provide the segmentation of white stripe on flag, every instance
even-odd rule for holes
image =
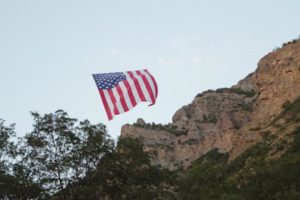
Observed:
[[[121,103],[120,96],[117,91],[116,87],[115,87],[111,89],[113,90],[112,91],[114,96],[116,100],[116,105],[118,110],[120,114],[123,113],[124,113],[124,109]]]
[[[129,110],[133,108],[129,95],[129,94],[123,81],[121,81],[119,85],[122,91],[124,96],[125,102]]]
[[[141,100],[138,93],[137,88],[135,86],[134,82],[130,76],[127,72],[124,72],[124,73],[126,76],[126,78],[132,90],[133,95],[136,102],[137,103],[141,102]]]
[[[142,91],[145,97],[146,101],[150,101],[150,102],[152,101],[149,93],[148,92],[148,91],[143,80],[141,76],[138,75],[136,71],[134,71],[132,72],[134,76],[138,81],[140,85]]]
[[[156,97],[155,96],[156,94],[155,87],[153,82],[151,78],[148,73],[143,70],[141,70],[141,72],[144,76],[145,74],[146,79],[147,79],[149,84],[151,88],[152,93],[154,97],[155,100]]]
[[[107,90],[103,90],[105,97],[106,100],[109,107],[110,111],[112,115],[113,118],[115,116],[114,107],[114,106],[111,99],[109,94]]]

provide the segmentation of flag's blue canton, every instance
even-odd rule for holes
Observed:
[[[124,73],[120,72],[115,72],[117,73],[111,73],[97,74],[93,74],[93,76],[96,82],[98,89],[110,89],[114,87],[121,81],[126,80],[126,77]]]

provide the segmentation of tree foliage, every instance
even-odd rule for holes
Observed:
[[[15,135],[14,129],[14,125],[4,126],[4,120],[0,124],[0,142],[1,152],[0,157],[1,161],[0,170],[0,199],[6,198],[11,199],[117,199],[165,199],[173,194],[169,189],[170,182],[172,174],[170,172],[151,165],[151,154],[144,152],[142,144],[138,140],[130,139],[119,139],[118,144],[115,146],[113,141],[107,133],[105,126],[102,124],[92,124],[87,120],[78,122],[77,119],[69,117],[67,113],[61,109],[53,113],[42,115],[36,112],[32,112],[33,122],[33,130],[19,140],[18,145],[10,141],[11,137]]]
[[[42,115],[33,112],[32,115],[34,120],[33,131],[25,135],[22,141],[21,151],[22,157],[21,164],[27,169],[27,173],[32,177],[34,181],[41,185],[47,194],[52,194],[58,191],[64,190],[66,186],[80,180],[82,178],[89,172],[93,171],[104,154],[111,151],[114,147],[113,142],[106,133],[106,127],[102,124],[93,125],[87,120],[83,121],[77,124],[77,119],[70,118],[67,113],[61,110],[59,110],[54,113]],[[64,194],[63,198],[67,198],[67,194]]]
[[[15,136],[15,125],[13,124],[9,125],[5,125],[5,121],[0,119],[0,199],[29,199],[38,197],[41,191],[41,189],[38,184],[34,183],[30,178],[31,177],[26,177],[23,173],[23,167],[18,165],[16,161],[18,154],[17,149],[17,145],[13,140]]]
[[[149,153],[145,153],[141,144],[137,139],[121,138],[118,142],[117,148],[112,152],[105,155],[101,160],[95,172],[91,174],[71,189],[73,195],[71,199],[109,199],[113,200],[117,199],[122,200],[137,200],[144,199],[142,200],[165,199],[173,194],[169,192],[169,187],[172,175],[169,171],[161,169],[155,166],[151,165],[150,160],[151,156]]]
[[[18,199],[85,200],[194,200],[202,199],[207,200],[221,199],[226,200],[244,200],[299,199],[300,193],[300,127],[295,128],[289,135],[292,139],[282,156],[276,159],[266,159],[270,153],[276,138],[274,134],[268,133],[261,142],[251,147],[234,160],[229,162],[227,153],[222,153],[217,149],[213,149],[192,163],[188,169],[171,172],[153,165],[152,160],[153,154],[144,152],[143,146],[138,139],[120,138],[116,145],[107,133],[105,126],[101,124],[92,124],[87,120],[79,121],[71,117],[61,109],[53,113],[42,115],[36,112],[32,112],[33,120],[33,130],[23,137],[16,143],[14,124],[6,125],[4,121],[0,119],[0,199]],[[293,103],[286,103],[281,117],[288,122],[297,124],[299,116],[299,98]]]

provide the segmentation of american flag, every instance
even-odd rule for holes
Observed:
[[[158,93],[158,89],[157,84],[154,78],[147,69],[143,69],[145,70],[140,70],[123,72],[107,73],[97,74],[93,74],[93,77],[96,83],[98,89],[106,112],[109,120],[113,119],[114,116],[128,111],[134,107],[140,102],[151,102],[150,106],[155,104]]]

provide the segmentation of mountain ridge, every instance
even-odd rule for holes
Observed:
[[[121,133],[121,137],[128,137],[140,139],[144,146],[145,152],[155,152],[156,156],[153,161],[153,163],[169,169],[174,170],[182,167],[187,168],[191,163],[211,150],[216,149],[220,152],[229,154],[229,160],[233,160],[247,149],[262,140],[266,133],[271,132],[276,128],[273,123],[283,110],[283,104],[295,101],[300,95],[300,44],[299,40],[295,40],[286,44],[263,57],[258,63],[257,69],[246,77],[230,88],[222,88],[215,90],[209,90],[198,94],[192,102],[176,111],[172,119],[172,123],[166,125],[156,124],[146,124],[143,119],[138,119],[136,124],[131,125],[127,124],[122,127]]]

